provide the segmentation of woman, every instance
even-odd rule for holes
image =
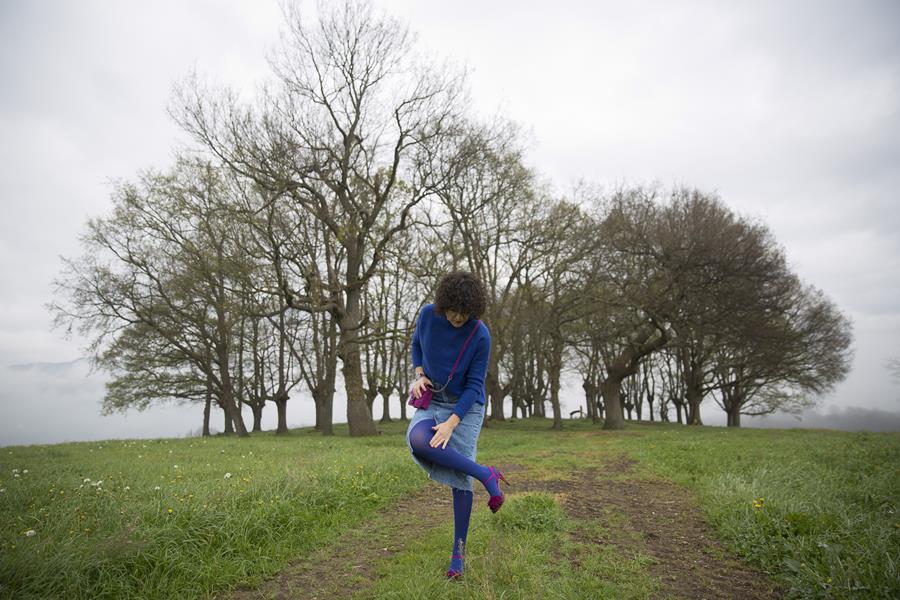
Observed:
[[[416,398],[420,398],[427,385],[434,391],[428,407],[416,409],[407,431],[407,442],[415,462],[425,470],[431,479],[452,487],[454,513],[454,541],[448,577],[457,578],[463,573],[465,544],[473,501],[472,478],[478,479],[491,495],[488,504],[493,513],[499,509],[505,499],[498,483],[506,479],[494,467],[481,465],[475,462],[477,442],[485,412],[484,380],[487,369],[491,341],[488,329],[478,318],[485,311],[486,295],[482,283],[472,274],[461,270],[445,275],[439,283],[433,304],[427,304],[421,309],[412,339],[411,352],[416,378],[411,391]]]

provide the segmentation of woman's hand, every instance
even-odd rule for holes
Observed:
[[[418,378],[414,381],[412,390],[415,398],[420,398],[426,386],[433,387],[432,382],[425,376],[423,376]]]
[[[445,449],[455,428],[460,421],[459,417],[455,414],[451,414],[447,421],[438,424],[432,427],[432,429],[437,431],[430,442],[430,447],[435,447],[442,446],[442,449]]]

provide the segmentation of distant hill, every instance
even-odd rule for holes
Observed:
[[[81,363],[87,363],[86,359],[80,358],[71,361],[61,362],[39,362],[9,365],[8,368],[14,371],[32,371],[53,374],[63,373],[72,369]]]

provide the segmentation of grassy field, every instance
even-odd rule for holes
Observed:
[[[663,577],[667,563],[657,536],[634,524],[640,514],[626,509],[647,499],[627,490],[657,490],[656,506],[684,504],[712,525],[723,549],[761,572],[762,585],[776,584],[791,598],[900,598],[900,473],[900,435],[800,430],[733,430],[630,423],[625,431],[608,434],[585,422],[567,422],[564,432],[550,431],[548,421],[528,420],[484,428],[479,444],[479,461],[510,466],[509,501],[496,516],[481,507],[474,512],[464,582],[447,582],[444,577],[452,532],[452,514],[445,510],[414,534],[406,527],[418,514],[392,510],[399,500],[421,492],[428,480],[409,458],[403,439],[404,423],[381,425],[382,436],[351,440],[340,425],[336,437],[325,438],[305,428],[282,438],[264,432],[242,440],[231,437],[114,441],[0,448],[0,598],[214,598],[241,583],[245,589],[260,585],[305,556],[327,556],[356,531],[363,547],[384,545],[385,553],[373,557],[352,583],[357,598],[636,598],[685,596]],[[366,539],[367,528],[378,526],[386,538]],[[339,573],[361,565],[333,564],[327,569]],[[667,502],[661,495],[684,493],[684,500]],[[627,457],[629,470],[612,468]]]

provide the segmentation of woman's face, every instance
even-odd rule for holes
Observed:
[[[468,315],[460,313],[456,311],[449,309],[445,311],[445,315],[450,323],[455,327],[461,327],[469,319]]]

